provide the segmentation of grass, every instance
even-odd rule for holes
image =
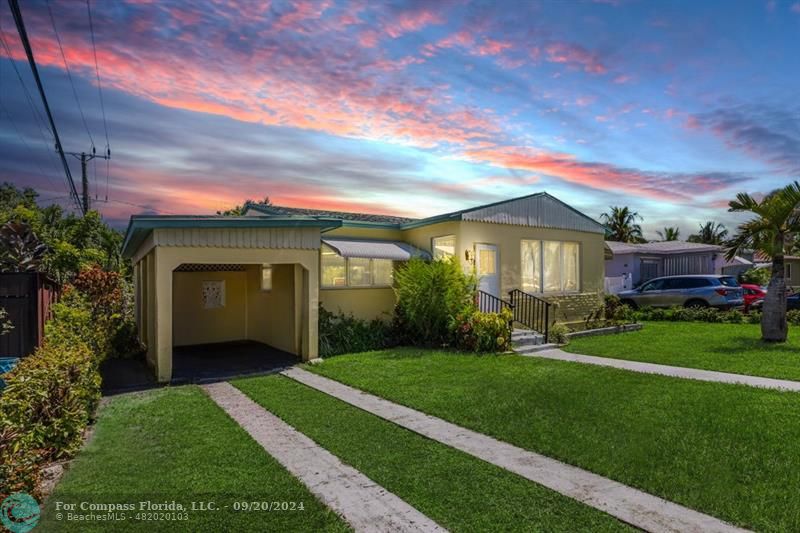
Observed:
[[[569,352],[662,364],[794,380],[800,381],[800,337],[794,328],[790,328],[789,342],[782,344],[771,344],[760,341],[760,326],[748,324],[717,324],[686,322],[648,322],[641,331],[615,335],[588,337],[575,339],[564,349]]]
[[[236,386],[260,404],[372,479],[451,531],[600,531],[623,530],[627,527],[606,514],[583,505],[515,475],[463,453],[425,438],[282,376],[270,376],[234,381]]]
[[[397,349],[331,358],[310,370],[511,443],[581,467],[742,526],[769,531],[800,531],[800,455],[800,395],[732,385],[697,382],[579,364],[515,356],[478,356],[410,349]]]
[[[48,500],[39,529],[65,531],[249,531],[258,529],[276,531],[348,531],[349,527],[308,492],[305,487],[274,460],[197,387],[188,386],[115,397],[101,409],[93,438],[79,454]],[[122,522],[66,522],[57,520],[56,502],[118,503],[148,501],[161,502],[174,500],[188,506],[190,501],[215,502],[220,507],[239,501],[288,501],[302,503],[305,510],[277,512],[237,512],[230,508],[217,511],[189,511],[189,521],[136,521],[130,518]]]

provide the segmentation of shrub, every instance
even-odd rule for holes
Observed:
[[[793,325],[800,325],[800,310],[794,309],[796,310],[789,310],[787,313],[787,322]]]
[[[60,302],[54,306],[54,318],[49,322],[44,344],[32,355],[22,359],[14,369],[5,375],[6,386],[0,398],[0,424],[4,429],[0,437],[0,485],[2,492],[20,490],[36,494],[40,468],[48,462],[66,457],[73,453],[81,443],[82,434],[100,397],[99,359],[90,348],[93,326],[88,312],[84,309],[75,309],[68,303]]]
[[[513,315],[509,309],[504,308],[500,313],[487,313],[476,311],[458,316],[456,320],[455,341],[459,349],[475,352],[504,352],[510,350],[512,329],[511,322]]]
[[[592,329],[607,326],[614,326],[622,324],[634,322],[635,316],[632,309],[628,306],[622,303],[618,296],[611,294],[604,295],[604,301],[593,311],[589,314],[585,320],[585,325],[586,329]]]
[[[328,357],[348,353],[353,353],[381,349],[394,345],[392,330],[391,324],[379,319],[369,321],[358,319],[353,316],[342,313],[332,313],[320,305],[319,312],[319,351],[320,357]]]
[[[547,341],[551,343],[564,344],[569,344],[569,339],[568,335],[570,332],[569,328],[565,325],[560,323],[555,323],[549,327],[549,332]]]
[[[99,362],[114,351],[115,335],[126,336],[130,331],[130,323],[125,320],[121,294],[122,282],[117,274],[110,275],[94,268],[77,276],[75,286],[65,288],[61,300],[52,306],[53,316],[46,326],[44,343],[33,355],[23,358],[14,369],[5,375],[6,386],[0,398],[0,497],[12,491],[24,491],[37,496],[41,468],[51,461],[67,458],[79,448],[85,429],[100,398]]]
[[[429,262],[413,259],[397,270],[395,276],[395,290],[398,301],[395,311],[395,327],[398,334],[405,343],[428,346],[439,346],[453,344],[458,315],[471,315],[474,310],[474,300],[476,281],[474,275],[464,275],[456,257]]]
[[[752,312],[746,315],[737,310],[721,311],[715,308],[686,308],[682,307],[660,308],[650,308],[646,307],[638,310],[633,313],[638,320],[653,321],[693,321],[713,323],[760,323],[760,313]]]
[[[740,283],[754,284],[755,285],[764,286],[769,283],[771,276],[771,268],[752,268],[740,274],[739,279]]]

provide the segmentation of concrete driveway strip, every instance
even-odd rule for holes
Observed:
[[[203,386],[208,395],[256,441],[272,456],[305,485],[321,501],[336,512],[358,532],[445,532],[446,530],[397,496],[374,482],[357,470],[341,462],[338,458],[292,427],[256,403],[229,383],[223,382]]]
[[[566,496],[607,513],[631,525],[650,532],[692,532],[701,533],[745,531],[713,517],[663,499],[593,473],[518,447],[362,391],[313,373],[295,367],[285,370],[282,374],[308,386],[332,396],[388,421],[505,469]]]
[[[800,392],[800,382],[795,381],[762,377],[723,372],[698,369],[626,360],[578,354],[571,353],[558,349],[550,349],[523,355],[527,357],[537,357],[563,361],[611,367],[636,372],[703,381],[736,384],[769,389]]]

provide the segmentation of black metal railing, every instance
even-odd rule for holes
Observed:
[[[511,302],[502,299],[484,291],[478,289],[476,296],[476,304],[479,311],[490,313],[500,313],[505,308],[511,310],[513,315],[514,307]]]
[[[543,334],[546,340],[548,338],[551,314],[551,309],[552,304],[543,299],[517,289],[509,291],[509,295],[512,311],[514,315],[514,321],[539,333]]]

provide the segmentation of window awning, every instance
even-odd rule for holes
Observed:
[[[415,257],[425,259],[430,259],[430,254],[425,251],[408,244],[401,241],[384,241],[366,240],[323,238],[322,242],[330,247],[343,257],[382,259],[387,259],[397,261],[407,261]]]

